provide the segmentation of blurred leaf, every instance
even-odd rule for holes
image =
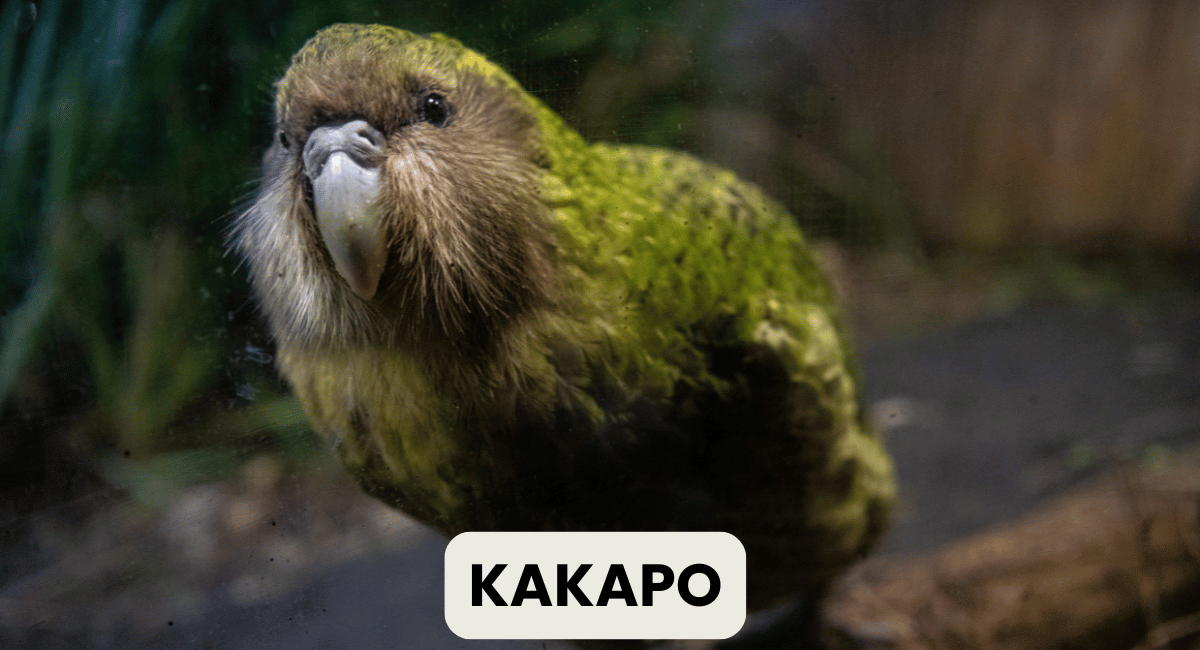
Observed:
[[[0,15],[0,124],[5,124],[7,120],[12,76],[14,71],[17,49],[19,25],[23,8],[21,2],[8,2],[4,11]]]
[[[42,276],[29,289],[22,303],[8,314],[4,322],[4,334],[3,347],[0,351],[0,401],[5,400],[12,391],[15,383],[31,354],[38,346],[43,336],[59,293],[57,284],[46,276]]]

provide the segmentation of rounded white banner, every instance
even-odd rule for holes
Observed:
[[[445,551],[445,618],[450,630],[465,639],[725,639],[736,633],[744,624],[746,611],[746,557],[743,545],[731,534],[720,532],[467,532],[453,538]]]

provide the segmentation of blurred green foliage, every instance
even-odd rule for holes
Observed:
[[[86,2],[7,2],[0,17],[0,242],[3,345],[0,349],[0,479],[37,480],[27,461],[63,453],[134,492],[154,482],[132,478],[157,463],[170,475],[187,475],[181,464],[219,474],[228,462],[198,459],[177,463],[178,453],[217,453],[234,458],[268,447],[304,456],[303,418],[271,369],[270,342],[262,332],[237,261],[225,255],[223,237],[238,204],[253,194],[259,156],[270,136],[272,82],[285,68],[290,56],[316,29],[334,22],[382,22],[417,31],[445,31],[497,61],[590,137],[694,148],[689,129],[702,96],[712,95],[714,48],[732,3],[612,0],[581,4],[534,0],[491,5],[455,0],[430,3],[362,0],[347,2],[136,0],[98,0]]]

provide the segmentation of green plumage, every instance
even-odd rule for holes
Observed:
[[[879,436],[859,415],[849,348],[829,290],[795,221],[781,206],[729,172],[680,153],[648,148],[588,144],[508,75],[451,38],[418,36],[390,28],[337,25],[322,31],[299,52],[278,87],[277,118],[281,136],[267,155],[263,192],[239,222],[235,242],[249,262],[254,286],[279,343],[279,363],[318,432],[328,439],[367,491],[452,535],[463,530],[727,530],[748,548],[750,605],[759,608],[793,593],[819,591],[840,571],[867,552],[882,532],[894,492],[891,467]],[[303,144],[323,123],[339,129],[348,119],[369,123],[385,141],[359,157],[380,174],[379,196],[367,204],[387,246],[376,293],[349,290],[314,213],[311,185],[319,177]]]

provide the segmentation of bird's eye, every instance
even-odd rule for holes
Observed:
[[[418,105],[418,116],[420,120],[427,122],[436,127],[441,127],[446,126],[451,114],[451,106],[445,97],[438,93],[429,93],[419,100]]]
[[[290,139],[284,131],[280,131],[278,138],[281,145],[284,149],[290,149],[291,143]]]

